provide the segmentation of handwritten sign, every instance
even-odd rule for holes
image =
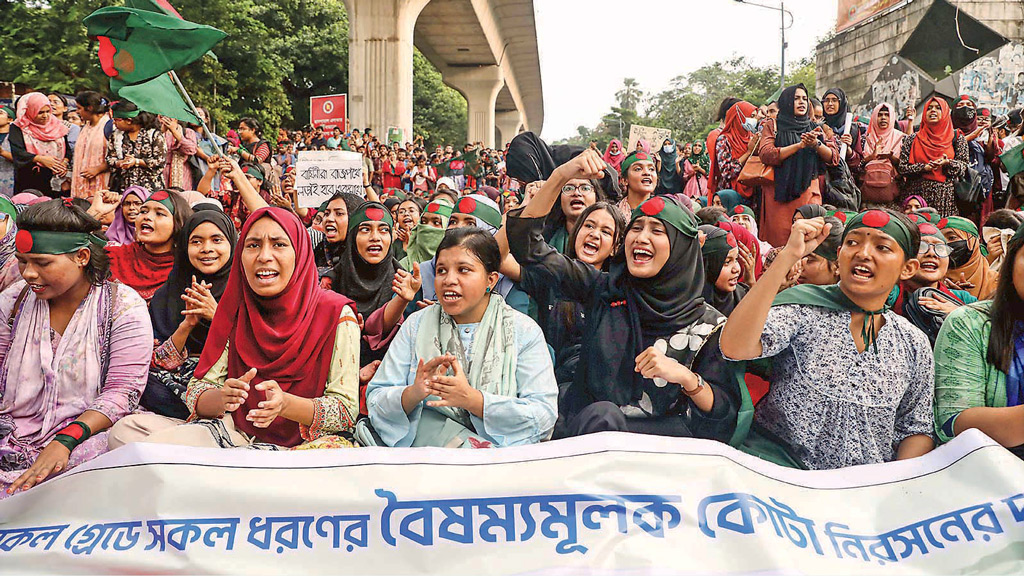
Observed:
[[[671,131],[666,129],[644,126],[633,124],[630,129],[628,145],[626,149],[627,154],[636,150],[637,142],[642,139],[646,141],[650,146],[652,153],[661,148],[664,140],[671,138]]]
[[[296,190],[299,207],[317,207],[338,192],[345,192],[364,197],[363,178],[363,161],[360,153],[333,150],[335,151],[300,151],[297,156],[296,169]]]

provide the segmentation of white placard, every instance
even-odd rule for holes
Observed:
[[[637,143],[640,139],[644,139],[649,145],[652,153],[657,153],[662,147],[664,141],[671,138],[671,130],[644,126],[633,124],[630,129],[628,145],[625,151],[627,155],[635,151]]]
[[[328,151],[301,151],[297,153],[295,186],[299,208],[319,207],[323,202],[329,200],[335,193],[346,192],[365,197],[363,182],[363,157],[360,153],[336,150]]]
[[[873,574],[1024,574],[1024,462],[974,429],[924,457],[893,463],[819,472],[784,469],[712,441],[606,433],[530,446],[486,450],[374,448],[280,452],[190,448],[141,443],[125,446],[0,503],[0,573],[91,573],[346,574],[385,575],[414,574],[518,575],[529,574]]]

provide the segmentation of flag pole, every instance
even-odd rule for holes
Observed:
[[[198,110],[180,81],[175,71],[171,70],[169,73],[170,77],[190,108],[192,112],[200,122],[204,130],[204,132],[210,140],[218,156],[225,156],[216,140],[216,135],[210,131],[203,117]]]

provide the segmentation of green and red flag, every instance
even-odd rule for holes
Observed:
[[[122,7],[103,7],[84,19],[88,35],[98,39],[100,64],[105,74],[125,84],[139,84],[186,65],[200,58],[227,35],[223,32],[212,27],[186,21],[175,15],[143,9]],[[158,7],[167,3],[154,0]]]
[[[432,165],[438,172],[442,176],[451,176],[454,170],[458,170],[461,165],[464,174],[468,176],[479,177],[483,176],[483,166],[479,156],[479,150],[475,148],[448,161]]]
[[[119,97],[132,102],[141,110],[196,125],[200,124],[199,120],[187,105],[174,85],[168,74],[163,74],[153,79],[139,84],[125,84],[115,79],[110,80],[111,91]]]

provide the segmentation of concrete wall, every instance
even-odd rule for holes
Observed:
[[[929,0],[915,0],[894,11],[841,33],[818,45],[816,58],[817,78],[816,84],[820,93],[831,87],[839,87],[845,91],[852,102],[859,102],[890,57],[901,49],[933,2]],[[963,0],[958,3],[962,11],[1012,40],[1024,41],[1024,4],[1019,0]]]

